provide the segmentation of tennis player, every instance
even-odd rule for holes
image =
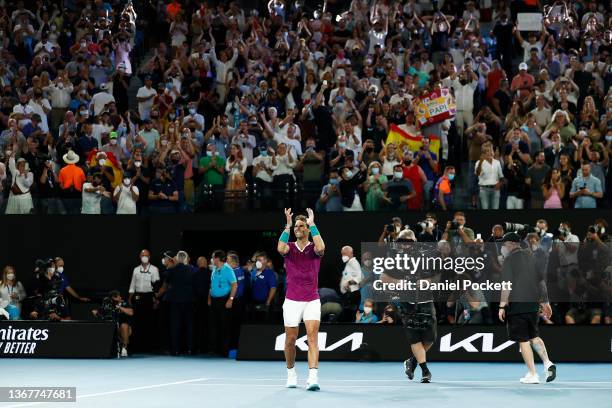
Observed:
[[[283,306],[283,316],[286,336],[284,349],[287,367],[287,378],[286,387],[291,388],[297,388],[297,374],[295,369],[296,343],[300,324],[303,319],[306,328],[308,345],[309,376],[306,385],[307,390],[316,391],[320,389],[318,381],[318,361],[319,357],[318,336],[321,314],[321,305],[318,290],[318,276],[321,259],[324,253],[325,246],[321,236],[314,222],[314,214],[312,209],[307,209],[308,217],[299,214],[295,219],[294,233],[296,238],[295,242],[289,242],[290,230],[293,225],[291,208],[285,209],[286,223],[285,228],[279,240],[277,250],[284,258],[284,264],[286,272],[286,296]],[[308,238],[312,234],[312,243]]]

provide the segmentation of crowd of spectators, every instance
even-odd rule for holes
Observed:
[[[234,2],[178,1],[136,4],[122,0],[28,1],[6,2],[0,11],[0,207],[8,213],[168,213],[181,212],[313,206],[322,211],[484,208],[595,208],[609,205],[609,154],[612,147],[612,123],[610,3],[593,1],[475,1],[367,0],[311,2]],[[456,109],[452,118],[422,126],[415,108],[417,98],[442,88],[451,91]],[[521,32],[517,16],[524,12],[543,12],[541,30]],[[394,125],[416,138],[417,144],[385,143],[390,129]],[[153,46],[142,50],[145,58],[134,58],[134,49],[153,40]]]

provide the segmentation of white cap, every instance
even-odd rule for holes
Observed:
[[[520,69],[518,70],[523,70],[527,71],[528,69],[528,67],[526,63],[525,62],[521,62],[523,63],[520,63],[518,68]]]

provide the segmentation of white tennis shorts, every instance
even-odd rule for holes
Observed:
[[[313,320],[320,321],[321,317],[321,305],[320,298],[312,301],[294,301],[286,298],[283,305],[283,312],[284,326],[289,327],[298,327],[301,321]]]

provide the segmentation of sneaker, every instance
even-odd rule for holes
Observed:
[[[545,371],[546,381],[547,383],[550,382],[554,381],[556,377],[556,366],[553,364],[552,364],[546,368]]]
[[[297,380],[298,382],[297,375],[295,369],[296,368],[294,368],[286,370],[288,372],[286,384],[286,388],[297,388]]]
[[[426,371],[428,372],[422,374],[421,383],[430,383],[431,381],[431,373],[430,371]]]
[[[306,383],[306,389],[309,391],[319,391],[320,389],[320,387],[318,383],[318,379],[314,378],[309,378],[307,382]]]
[[[407,375],[410,380],[414,380],[414,371],[416,368],[417,364],[416,360],[412,357],[404,361],[405,374]]]
[[[124,346],[121,350],[121,357],[128,357],[127,347],[126,349]]]
[[[532,375],[533,374],[527,373],[524,377],[520,379],[520,382],[524,384],[540,384],[540,381],[538,376],[537,373]]]

